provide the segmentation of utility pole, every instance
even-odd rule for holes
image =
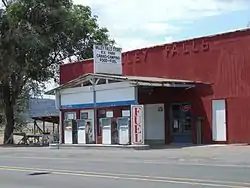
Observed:
[[[247,28],[250,28],[250,21],[248,21],[247,26]]]

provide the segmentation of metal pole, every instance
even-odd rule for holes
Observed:
[[[62,114],[61,109],[61,94],[59,90],[58,93],[59,91],[58,95],[58,99],[59,101],[58,100],[59,106],[59,119],[57,132],[58,138],[58,145],[57,149],[60,149],[60,125],[62,125],[62,118],[61,120],[62,117],[61,112]]]
[[[60,121],[58,124],[57,136],[58,134],[57,138],[58,140],[58,144],[56,145],[58,145],[57,149],[60,149],[60,133],[59,129],[60,125]],[[61,119],[58,120],[61,121]],[[60,113],[61,113],[61,112],[60,111]]]
[[[94,78],[93,82],[93,86],[92,84],[93,88],[92,86],[93,92],[93,100],[94,114],[94,127],[95,141],[96,145],[98,143],[98,139],[96,138],[98,138],[98,134],[97,130],[98,132],[97,127],[98,129],[97,124],[97,113],[96,98],[96,91],[95,84],[96,86],[95,80]]]

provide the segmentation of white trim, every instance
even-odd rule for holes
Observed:
[[[203,83],[199,81],[182,80],[153,77],[147,77],[127,76],[110,75],[106,74],[95,74],[91,73],[93,74],[86,74],[79,77],[64,84],[56,88],[46,92],[45,94],[52,94],[56,90],[73,87],[82,83],[86,82],[90,82],[91,79],[96,78],[104,79],[109,80],[115,80],[115,81],[144,86],[161,87],[187,87],[185,88],[195,87],[195,84],[199,83]],[[208,84],[210,83],[205,83]]]
[[[129,87],[133,87],[135,86],[127,82],[118,82],[116,83],[111,83],[107,84],[95,85],[95,89],[96,91],[105,90],[111,90],[125,88]],[[61,89],[61,93],[64,94],[69,94],[84,93],[93,92],[92,86],[83,86],[85,87],[81,87],[67,88]]]
[[[158,83],[142,82],[131,82],[129,83],[137,86],[142,86],[157,87],[173,87],[182,88],[186,88],[195,87],[195,85],[193,84],[184,84],[180,83],[182,84],[176,83]]]

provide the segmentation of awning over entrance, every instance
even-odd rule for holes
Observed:
[[[46,116],[42,117],[32,117],[33,120],[41,121],[46,122],[57,124],[59,123],[59,116]]]
[[[169,87],[190,88],[195,87],[196,84],[202,83],[204,82],[187,80],[171,79],[159,77],[154,77],[134,76],[124,76],[118,75],[104,74],[100,74],[90,73],[81,76],[62,85],[58,87],[46,92],[45,94],[50,95],[54,95],[55,91],[68,88],[75,87],[86,86],[90,86],[94,84],[98,85],[99,84],[111,83],[118,82],[127,82],[131,84],[137,86],[168,87]]]

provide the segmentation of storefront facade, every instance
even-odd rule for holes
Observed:
[[[142,139],[139,144],[161,145],[171,143],[169,131],[172,131],[173,142],[195,143],[195,133],[192,129],[192,125],[190,113],[191,109],[189,103],[179,103],[173,104],[173,109],[180,107],[178,112],[173,110],[170,112],[178,115],[177,119],[172,119],[168,123],[169,111],[167,101],[163,98],[158,98],[164,91],[168,96],[172,90],[181,91],[190,90],[202,83],[185,80],[177,80],[152,77],[119,76],[115,75],[88,74],[63,85],[50,92],[52,94],[56,90],[56,99],[61,111],[61,139],[64,144],[126,144],[124,145],[137,143],[135,137],[139,137],[133,130],[133,117],[131,109],[131,105],[142,105],[143,109],[142,126],[141,134]],[[186,122],[184,126],[179,128],[178,121]],[[95,96],[93,90],[93,80],[97,80],[95,87]],[[149,101],[147,98],[149,96],[154,100]],[[166,128],[170,123],[173,128]],[[86,128],[88,123],[90,127]]]
[[[135,87],[127,83],[123,82],[105,83],[107,79],[101,79],[95,75],[88,74],[83,81],[79,80],[76,80],[76,85],[72,86],[68,86],[60,89],[60,108],[62,112],[62,139],[64,143],[69,144],[76,143],[83,144],[87,143],[88,144],[100,143],[107,144],[116,144],[119,142],[114,137],[110,135],[110,139],[105,139],[105,135],[103,136],[104,126],[105,120],[110,121],[107,128],[111,133],[116,134],[118,130],[116,125],[115,125],[117,118],[125,117],[130,117],[130,105],[137,104],[137,101],[135,93]],[[78,141],[72,141],[72,130],[66,131],[67,124],[66,120],[72,120],[72,119],[76,120],[76,124],[79,124],[78,120],[83,120],[82,125],[84,127],[88,121],[91,129],[85,129],[86,136],[84,139],[81,135],[81,130],[78,129]],[[97,80],[98,78],[100,83],[97,82],[95,86],[95,95],[93,91],[93,87],[90,82],[93,79]],[[75,86],[80,84],[81,87]],[[87,134],[89,135],[89,139],[85,139],[88,137]],[[129,110],[128,114],[125,112]],[[94,113],[96,108],[96,114]],[[86,132],[91,131],[88,133]]]
[[[250,143],[250,117],[248,113],[250,110],[250,52],[250,30],[246,29],[229,33],[183,41],[170,44],[126,52],[122,54],[123,64],[123,74],[133,76],[146,76],[198,81],[209,84],[199,84],[192,88],[148,88],[139,91],[138,104],[163,104],[165,117],[165,143],[180,142],[197,142],[197,120],[202,119],[201,141],[203,144],[216,143]],[[70,64],[62,65],[60,69],[60,79],[61,85],[84,74],[93,72],[93,60],[89,60]],[[75,108],[70,110],[76,111],[76,117],[80,118],[80,110]],[[114,109],[114,114],[121,114],[121,110]],[[63,109],[62,112],[68,111],[68,109]],[[147,115],[144,116],[146,121]],[[108,109],[111,107],[104,107]]]

